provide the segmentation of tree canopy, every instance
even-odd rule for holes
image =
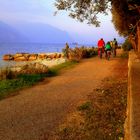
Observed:
[[[58,10],[65,10],[69,12],[69,16],[78,20],[82,22],[86,20],[88,24],[92,24],[96,26],[100,26],[100,22],[97,17],[99,13],[107,14],[107,11],[110,10],[113,16],[112,21],[113,22],[116,29],[119,33],[120,34],[126,36],[131,32],[135,30],[135,26],[140,19],[140,0],[56,0],[55,5],[56,6]]]

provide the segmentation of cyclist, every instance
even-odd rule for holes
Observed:
[[[98,54],[100,57],[101,59],[102,57],[102,53],[104,53],[105,42],[104,41],[102,37],[98,42]]]
[[[112,47],[113,57],[117,56],[116,55],[116,50],[118,46],[118,44],[116,38],[114,38],[114,40],[112,42]]]
[[[110,42],[106,42],[108,43],[105,45],[105,55],[108,60],[110,56],[107,56],[111,54],[111,47]]]

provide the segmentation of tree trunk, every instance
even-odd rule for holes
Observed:
[[[140,21],[137,26],[137,42],[138,52],[140,52]]]
[[[135,51],[137,50],[136,39],[132,36],[134,35],[130,35],[129,38],[130,43],[131,41],[132,46]]]

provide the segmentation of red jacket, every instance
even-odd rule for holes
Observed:
[[[99,40],[98,43],[98,48],[102,48],[106,45],[105,44],[104,40]]]

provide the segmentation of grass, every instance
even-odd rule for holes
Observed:
[[[90,103],[89,101],[84,103],[81,105],[77,107],[79,108],[77,108],[79,111],[86,110],[90,109],[91,105],[91,101]]]
[[[107,87],[105,84],[103,88],[104,89],[96,90],[92,93],[91,94],[86,102],[77,107],[77,112],[75,112],[76,115],[69,114],[69,116],[65,123],[58,129],[57,135],[56,140],[108,140],[123,140],[124,134],[124,124],[126,112],[127,85],[127,81],[122,80],[113,82],[115,81],[114,80],[104,81],[102,82],[107,83]]]
[[[59,75],[60,71],[62,70],[71,68],[77,64],[79,63],[76,61],[68,61],[66,62],[65,62],[61,64],[55,66],[51,68],[49,68],[49,70],[47,74],[47,77],[51,77]]]
[[[29,87],[42,80],[44,79],[42,78],[46,75],[41,74],[37,74],[29,75],[23,74],[25,75],[17,75],[19,76],[15,79],[8,79],[0,81],[0,99],[2,99],[10,95],[14,95],[13,92],[26,87]]]
[[[129,52],[128,51],[124,51],[120,56],[121,58],[125,58],[124,59],[129,57]]]
[[[77,62],[69,61],[58,65],[51,68],[50,67],[48,73],[42,74],[21,74],[13,77],[15,78],[11,79],[13,78],[2,80],[0,80],[0,99],[1,99],[17,94],[16,91],[17,91],[24,88],[30,87],[36,84],[44,79],[44,78],[59,75],[60,71],[64,69],[67,69],[73,67],[76,63],[77,65]]]

